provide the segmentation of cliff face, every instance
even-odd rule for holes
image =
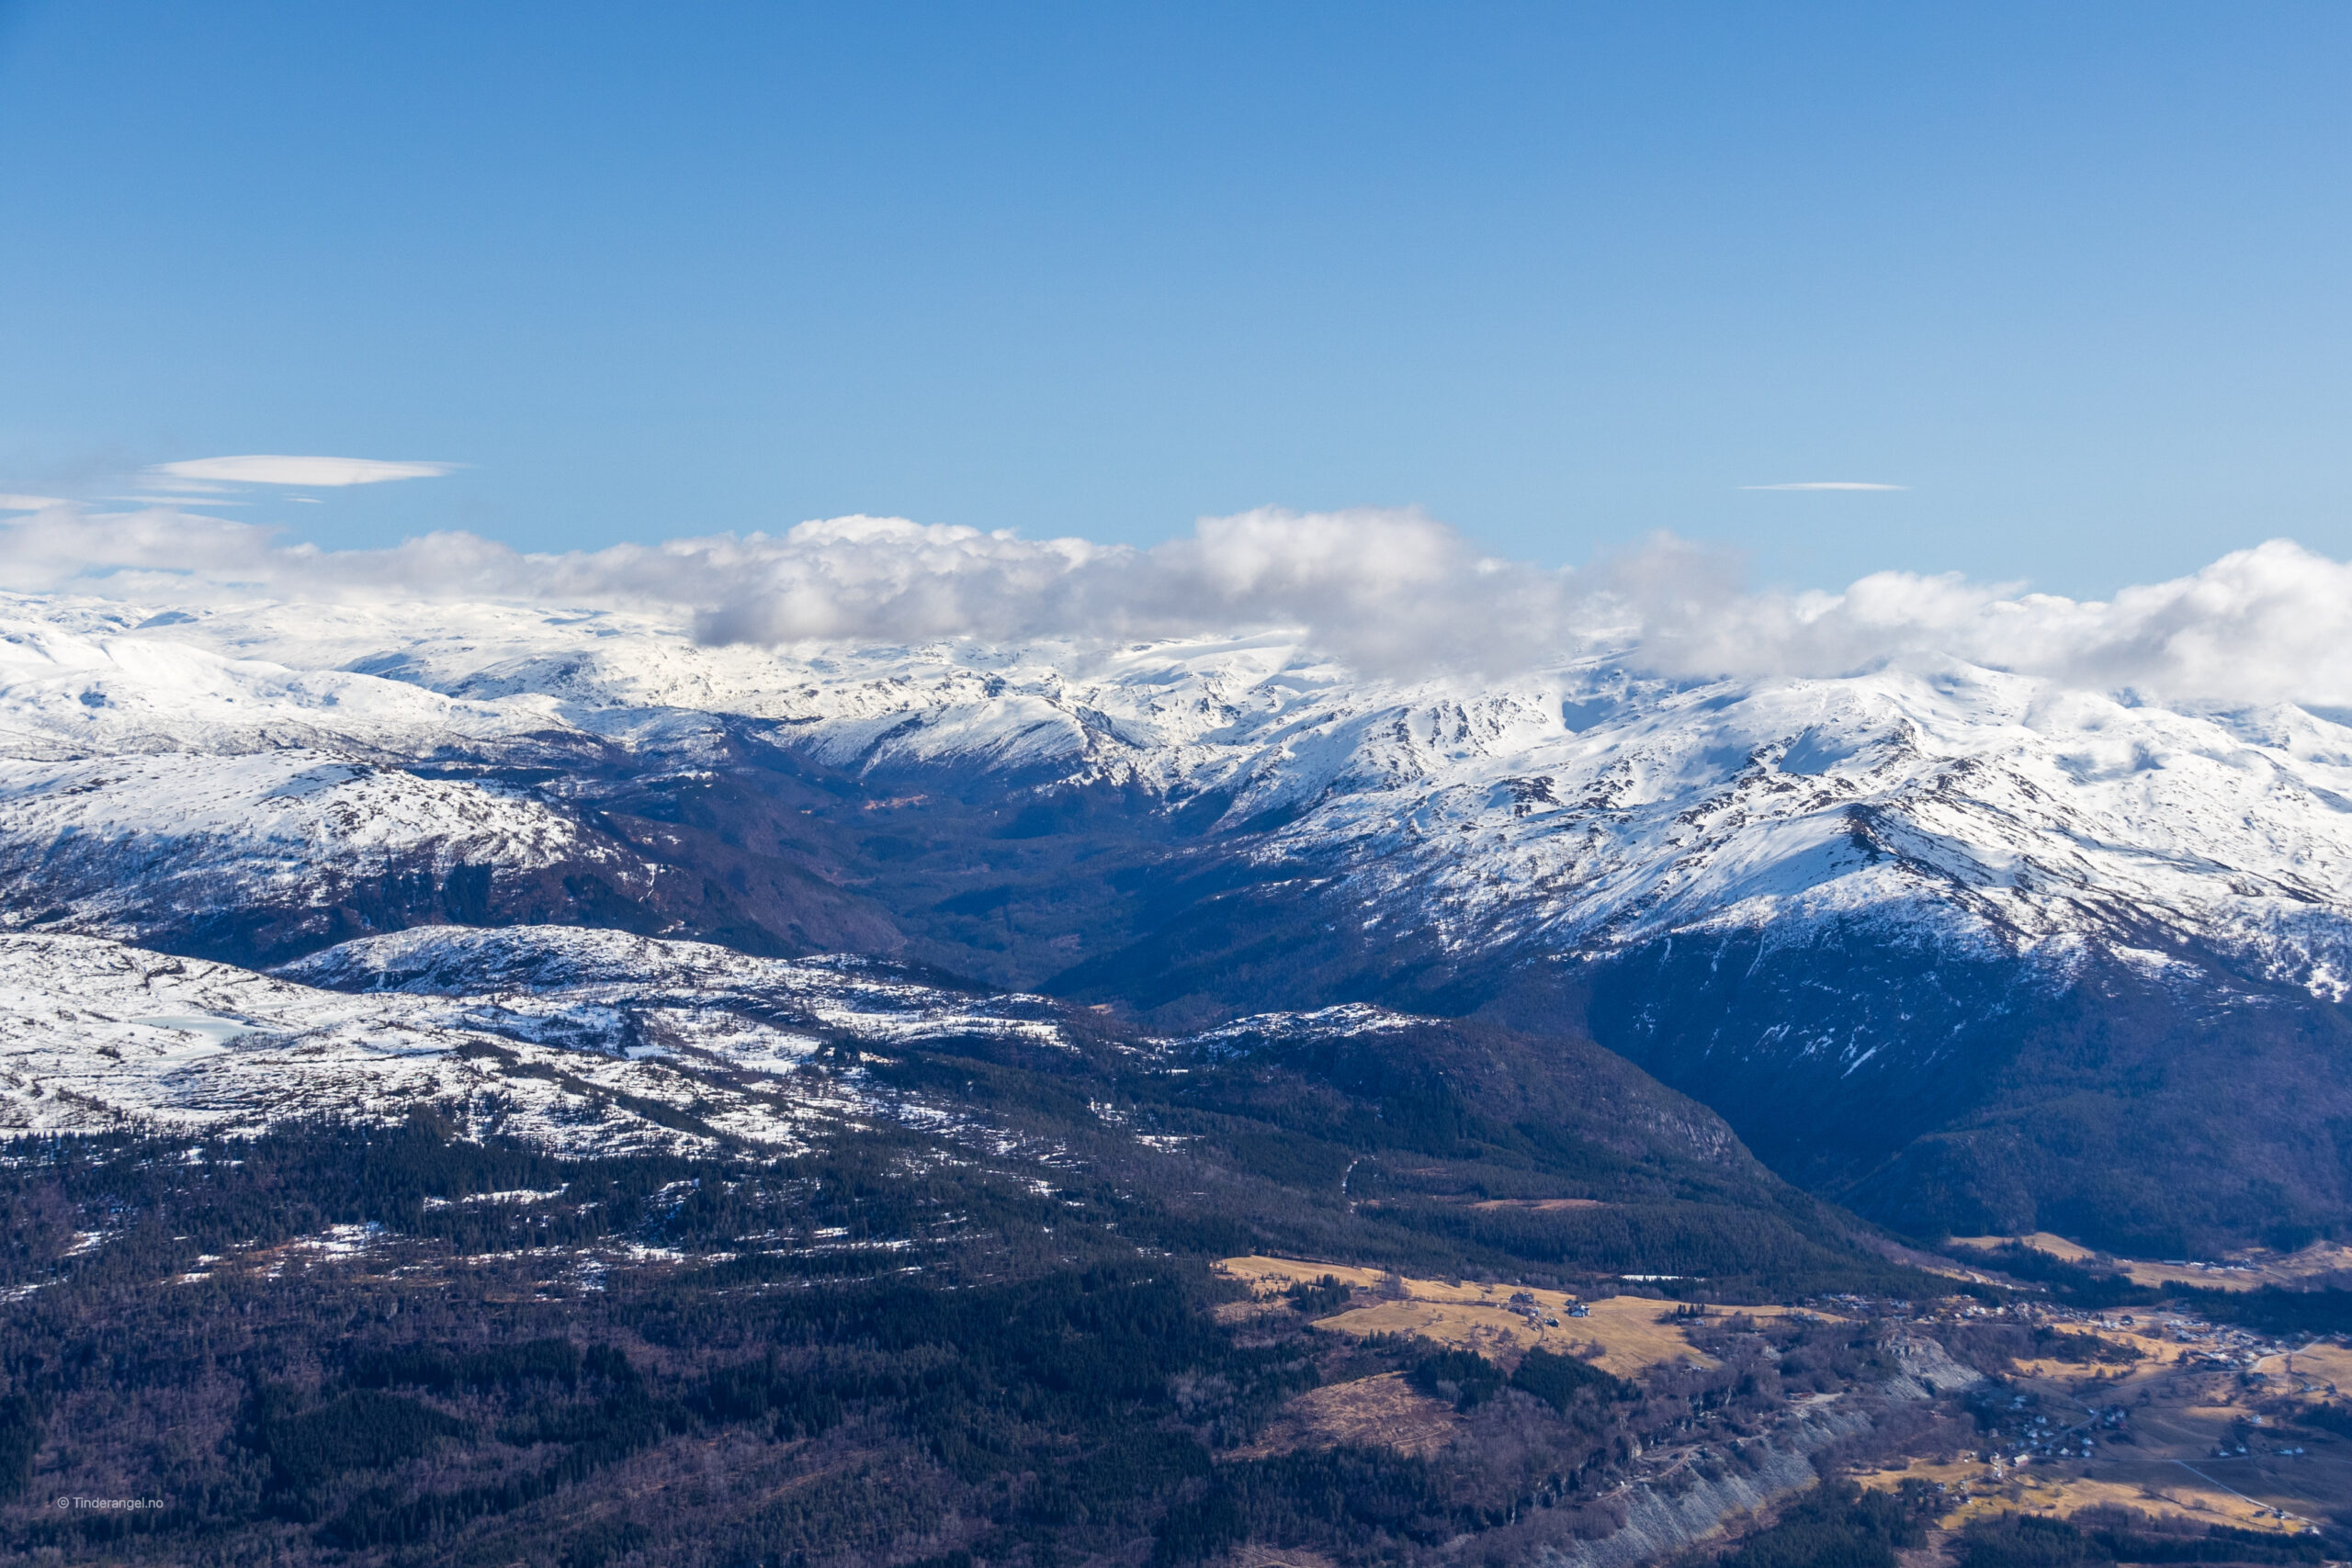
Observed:
[[[1630,1568],[1662,1561],[1706,1539],[1738,1516],[1758,1510],[1817,1483],[1822,1479],[1811,1458],[1833,1443],[1868,1431],[1871,1423],[1867,1412],[1835,1408],[1824,1413],[1805,1412],[1771,1438],[1753,1444],[1747,1463],[1724,1463],[1679,1472],[1668,1482],[1630,1484],[1611,1500],[1623,1509],[1624,1524],[1611,1533],[1588,1540],[1548,1540],[1529,1544],[1516,1560],[1541,1568]]]

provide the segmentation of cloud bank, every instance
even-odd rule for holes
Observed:
[[[467,533],[433,534],[390,549],[333,552],[281,541],[271,529],[162,508],[104,515],[61,505],[0,524],[0,585],[21,592],[96,593],[160,605],[257,600],[394,603],[488,601],[631,610],[673,619],[707,641],[781,644],[1071,638],[1102,642],[1283,629],[1368,672],[1405,676],[1447,670],[1504,676],[1579,659],[1606,658],[1671,677],[1841,675],[1898,660],[1944,658],[2160,700],[2352,707],[2352,568],[2279,539],[2232,554],[2192,575],[2085,602],[1945,576],[1878,572],[1837,592],[1749,591],[1734,558],[1664,536],[1579,570],[1555,570],[1487,557],[1453,528],[1413,511],[1255,512],[1201,521],[1191,535],[1147,549],[859,516],[804,524],[782,535],[720,535],[563,554],[526,554]]]
[[[447,475],[454,466],[440,462],[401,461],[318,456],[249,455],[184,460],[154,466],[146,471],[158,479],[209,484],[262,484],[322,488],[336,488]]]

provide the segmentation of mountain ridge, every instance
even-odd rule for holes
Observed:
[[[2189,1219],[2184,1245],[2352,1223],[2338,1125],[2352,1125],[2340,1033],[2352,960],[2352,730],[2294,706],[2177,707],[1922,657],[1833,678],[1668,682],[1599,660],[1507,680],[1361,678],[1281,635],[1102,645],[702,648],[682,628],[610,613],[274,605],[169,609],[24,597],[12,601],[0,684],[0,881],[14,928],[86,931],[240,962],[281,963],[378,929],[449,921],[589,923],[777,954],[844,948],[946,966],[998,987],[1049,989],[1182,1032],[1247,1014],[1360,1001],[1592,1038],[1719,1109],[1781,1170],[1914,1231],[2030,1229],[2062,1213],[2075,1233],[2149,1239],[2166,1224],[2163,1153],[2123,1134],[2132,1102],[2177,1133],[2234,1061],[2242,1093],[2213,1098],[2208,1149],[2255,1148],[2235,1196]],[[2109,1199],[2016,1154],[2087,1137],[2130,1170]],[[242,926],[198,919],[227,903],[273,912]]]

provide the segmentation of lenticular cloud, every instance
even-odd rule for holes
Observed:
[[[1201,521],[1191,535],[1147,549],[861,516],[806,523],[779,536],[720,535],[566,554],[526,554],[467,533],[433,534],[386,550],[334,552],[280,542],[270,530],[162,509],[99,516],[61,504],[0,525],[0,583],[20,592],[74,592],[169,604],[257,599],[398,602],[499,601],[625,609],[676,620],[707,642],[878,644],[941,639],[1109,641],[1290,629],[1320,650],[1367,671],[1397,676],[1450,670],[1498,676],[1597,657],[1675,678],[1842,674],[1898,660],[1947,659],[2166,700],[2352,706],[2352,568],[2279,540],[2228,555],[2191,576],[2124,590],[2107,602],[2078,601],[1946,576],[1878,572],[1837,592],[1750,592],[1727,557],[1663,536],[1584,570],[1551,569],[1485,556],[1453,528],[1414,511],[1255,512]]]

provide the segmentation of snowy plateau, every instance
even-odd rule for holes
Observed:
[[[0,937],[0,1006],[9,1022],[0,1058],[6,1130],[18,1134],[96,1132],[145,1124],[232,1137],[304,1119],[395,1123],[416,1107],[454,1111],[466,1133],[507,1135],[564,1156],[710,1151],[721,1137],[770,1152],[797,1152],[807,1123],[887,1116],[934,1129],[957,1122],[952,1110],[863,1089],[867,1055],[909,1042],[983,1035],[1060,1043],[1049,1002],[1031,997],[967,998],[915,984],[860,959],[785,962],[574,927],[420,930],[341,945],[274,976],[81,937]]]
[[[2188,711],[1946,660],[1905,661],[1839,678],[1665,682],[1600,659],[1503,681],[1363,678],[1280,635],[1112,646],[712,647],[649,618],[504,606],[185,605],[19,596],[0,606],[0,993],[8,1041],[2,1115],[24,1131],[107,1113],[254,1121],[348,1107],[365,1094],[465,1096],[503,1074],[517,1124],[553,1143],[667,1135],[619,1104],[662,1101],[681,1060],[736,1098],[713,1116],[748,1138],[786,1140],[796,1115],[846,1112],[860,1092],[854,1072],[811,1069],[812,1055],[944,1017],[1050,1032],[1057,1007],[1103,1007],[1169,1039],[1251,1013],[1362,1003],[1591,1038],[1719,1111],[1770,1165],[1815,1190],[1915,1231],[2052,1226],[2127,1246],[2281,1240],[2351,1217],[2352,729],[2295,706]],[[866,959],[932,965],[944,990]]]

